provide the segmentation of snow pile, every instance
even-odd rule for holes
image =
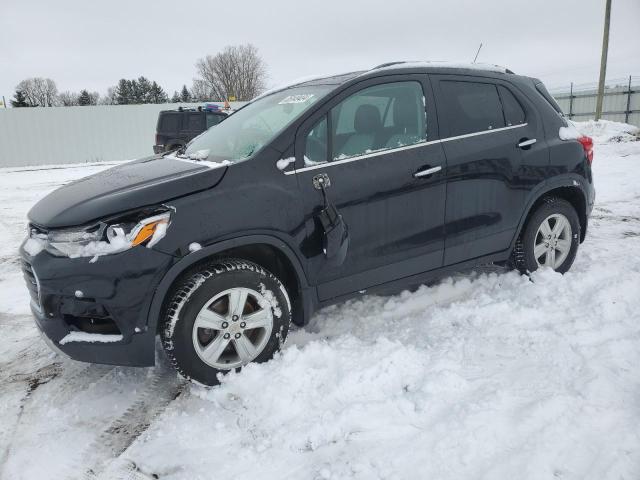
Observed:
[[[207,401],[199,404],[189,395],[177,401],[151,431],[130,448],[128,455],[146,467],[162,465],[166,471],[177,462],[169,457],[175,445],[190,445],[178,455],[187,473],[205,478],[212,465],[222,477],[275,478],[293,467],[301,478],[414,478],[417,471],[421,478],[475,478],[482,471],[485,478],[617,478],[639,472],[637,415],[631,407],[640,393],[640,382],[634,367],[640,359],[637,311],[640,301],[634,294],[640,281],[640,271],[620,275],[620,263],[611,266],[598,269],[599,281],[584,272],[563,276],[547,270],[534,274],[533,281],[514,273],[473,275],[391,298],[371,297],[323,310],[306,330],[294,333],[282,355],[269,363],[249,366],[240,373],[225,376],[220,387],[209,389],[192,387],[192,394]],[[189,442],[189,438],[210,439],[216,447],[209,442]],[[239,462],[224,462],[232,454]],[[614,444],[609,433],[617,435]]]
[[[583,122],[572,122],[577,130],[583,135],[589,136],[599,143],[614,142],[640,141],[640,128],[625,123],[602,120],[596,121],[590,120]]]

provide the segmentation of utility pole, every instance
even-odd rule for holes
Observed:
[[[604,93],[608,49],[611,6],[611,0],[606,0],[605,19],[602,49],[600,70],[595,118],[596,121],[600,119],[602,114],[603,97]]]

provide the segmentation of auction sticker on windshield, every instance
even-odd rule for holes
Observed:
[[[315,95],[311,94],[300,94],[296,95],[290,95],[286,97],[277,104],[284,104],[303,103],[307,101],[313,97]]]

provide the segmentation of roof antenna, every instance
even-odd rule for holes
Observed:
[[[476,54],[472,63],[475,64],[481,49],[483,45],[482,42],[481,42]]]

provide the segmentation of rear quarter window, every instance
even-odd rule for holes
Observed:
[[[536,89],[550,106],[551,106],[562,119],[565,126],[568,126],[562,110],[558,103],[555,100],[548,91],[543,83],[539,82],[535,84]]]
[[[498,85],[498,89],[502,103],[506,124],[508,126],[517,125],[525,123],[525,112],[520,103],[511,91],[502,85]]]

